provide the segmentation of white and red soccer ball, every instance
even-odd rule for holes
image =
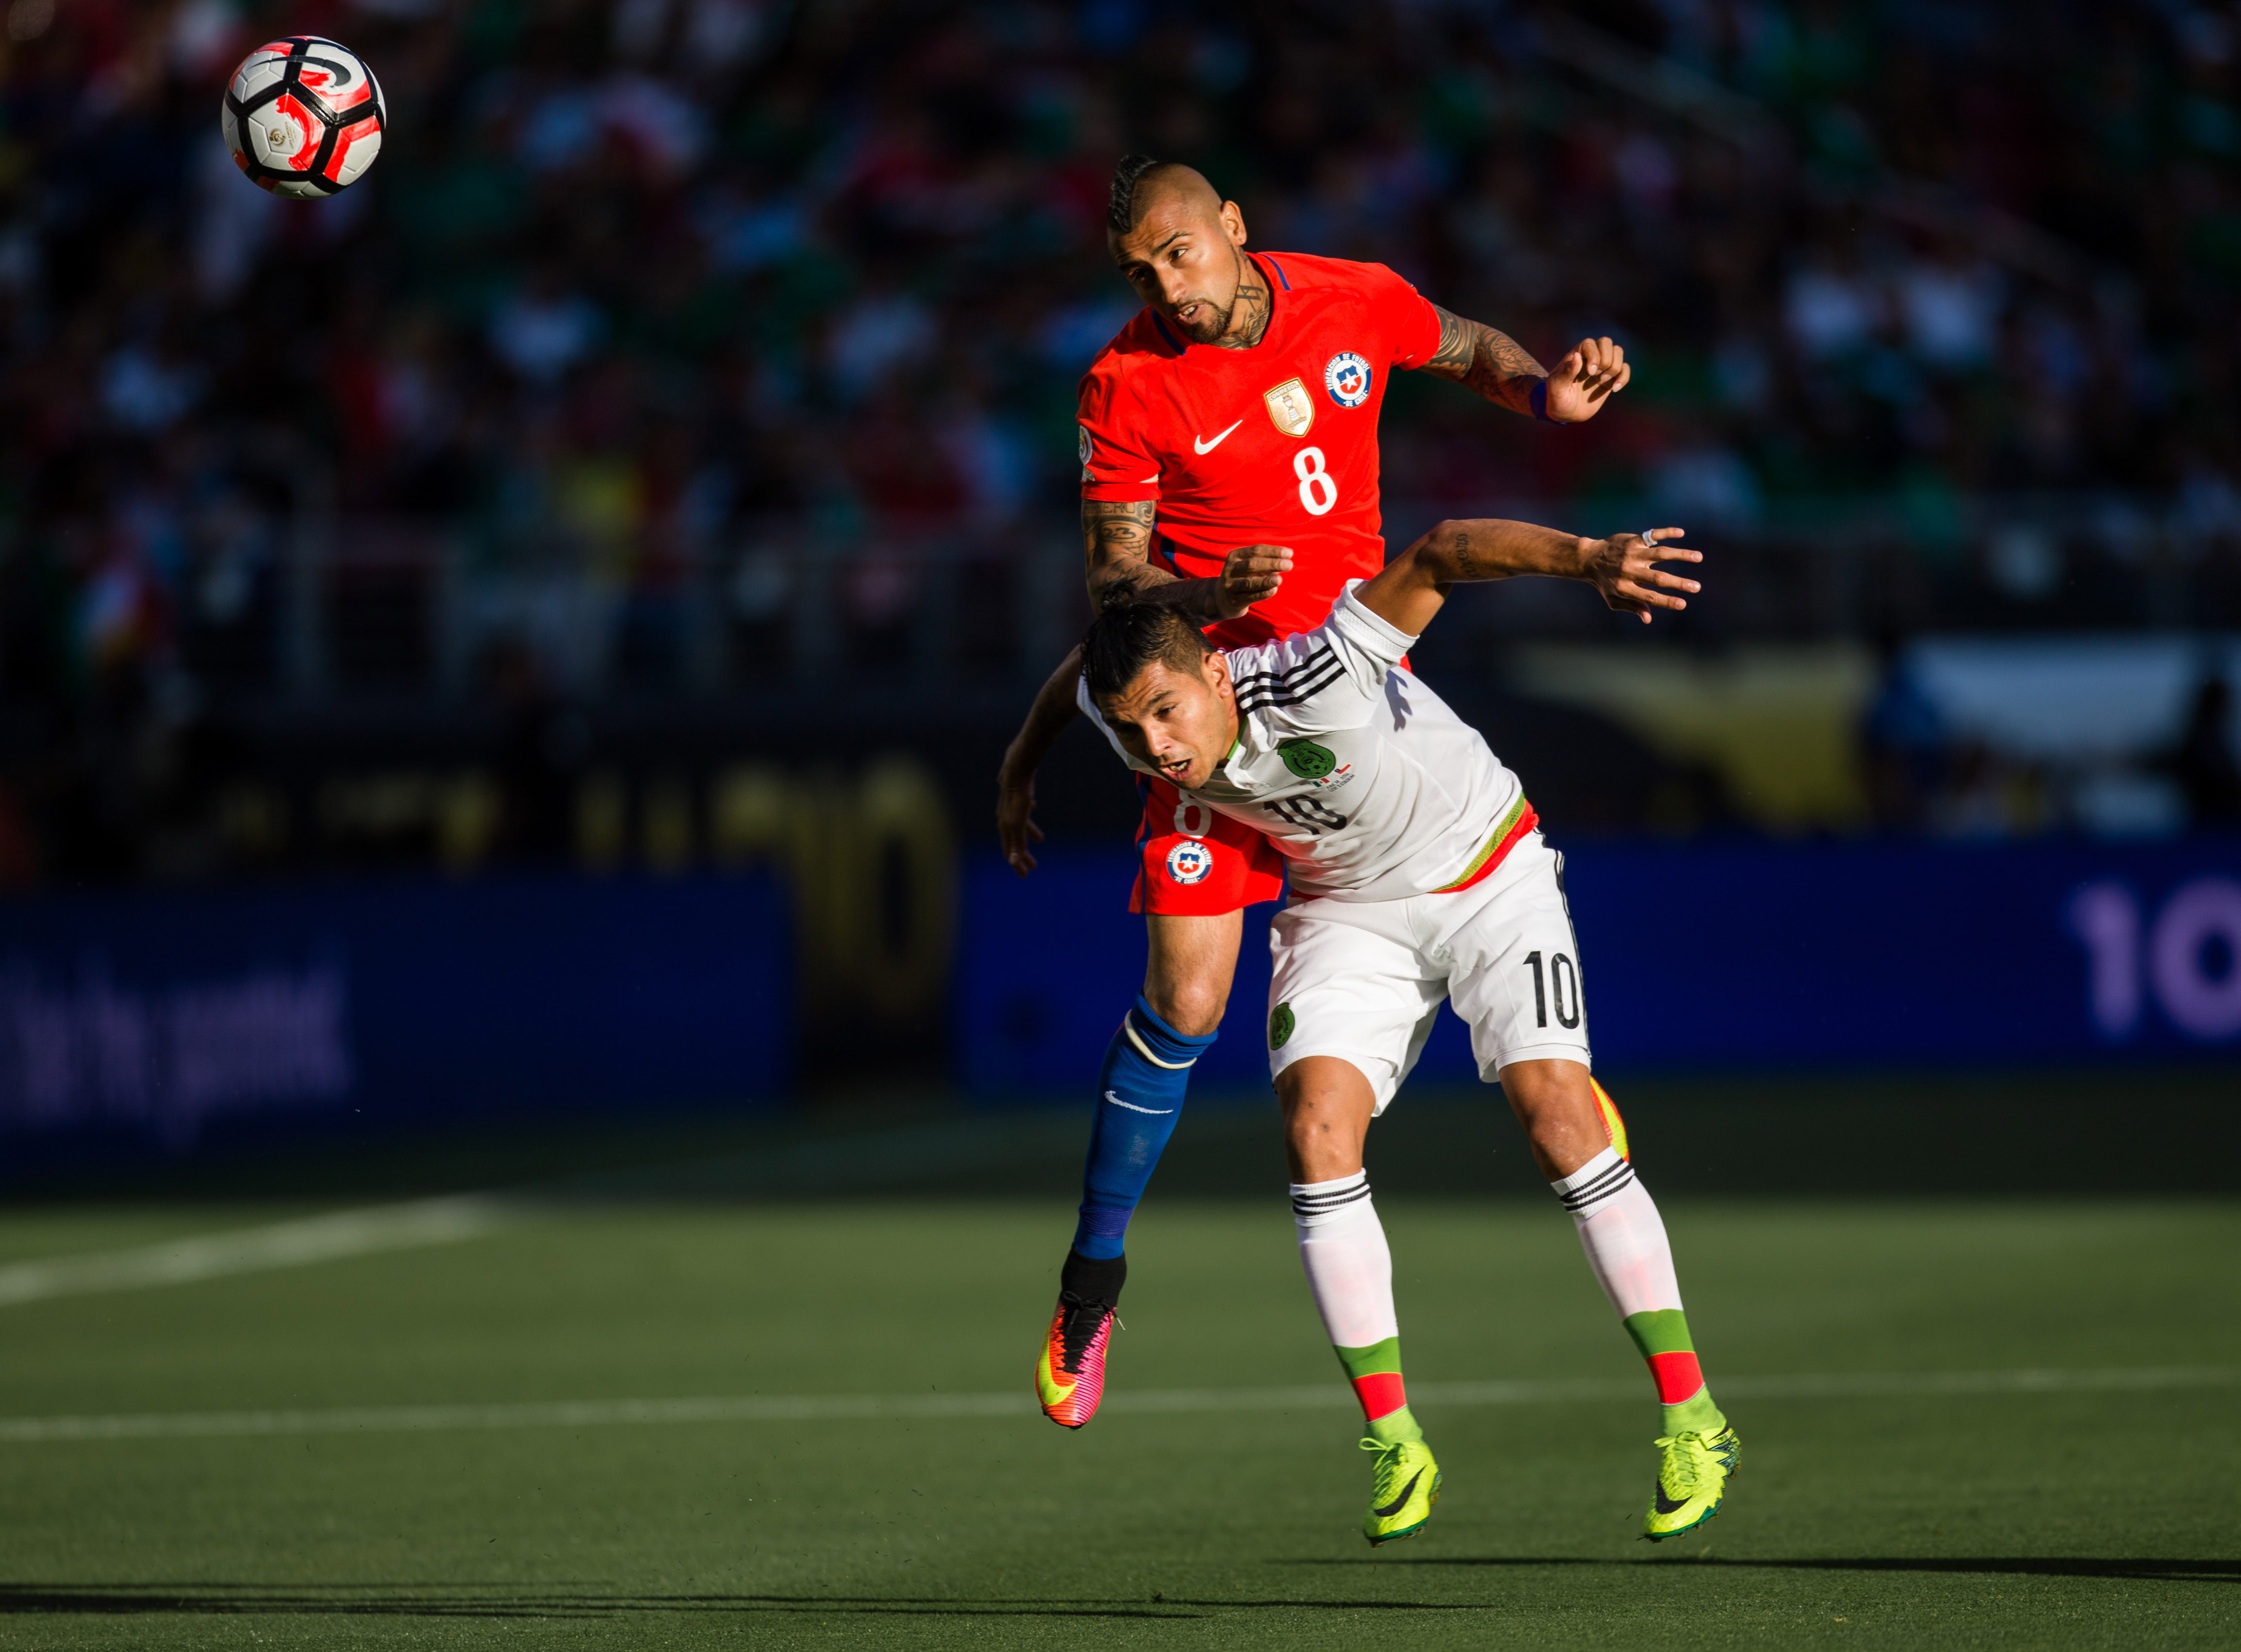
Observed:
[[[252,51],[236,70],[222,106],[222,132],[235,162],[247,177],[271,192],[292,198],[309,199],[336,194],[364,175],[379,152],[385,123],[385,102],[372,73],[355,54],[333,41],[310,36],[277,37]]]

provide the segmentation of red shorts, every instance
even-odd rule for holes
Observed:
[[[1145,806],[1137,840],[1141,863],[1130,903],[1131,912],[1162,915],[1221,915],[1281,896],[1284,859],[1261,833],[1201,803],[1187,802],[1169,782],[1141,774],[1136,778]]]

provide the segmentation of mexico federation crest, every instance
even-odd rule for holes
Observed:
[[[1082,471],[1081,480],[1086,483],[1092,479],[1089,470],[1089,464],[1092,453],[1092,438],[1086,425],[1078,425],[1078,447],[1080,462]]]
[[[1288,1040],[1295,1029],[1295,1016],[1289,1004],[1288,1000],[1277,1005],[1271,1013],[1268,1027],[1268,1045],[1272,1051],[1281,1048]]]
[[[1336,757],[1328,749],[1308,739],[1301,738],[1281,742],[1276,749],[1287,768],[1295,776],[1303,779],[1316,780],[1329,775],[1336,766]]]
[[[1334,356],[1327,365],[1324,376],[1327,391],[1341,407],[1354,408],[1361,405],[1368,398],[1372,383],[1370,364],[1361,356],[1350,351]]]
[[[1168,852],[1165,864],[1170,875],[1178,884],[1189,886],[1202,880],[1213,868],[1213,854],[1206,845],[1195,839],[1187,839],[1178,843]]]
[[[1314,409],[1311,398],[1301,378],[1294,378],[1264,392],[1264,399],[1274,426],[1284,434],[1296,438],[1306,436],[1314,423]]]

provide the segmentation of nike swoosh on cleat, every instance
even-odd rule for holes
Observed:
[[[1685,1507],[1689,1500],[1672,1501],[1668,1499],[1660,1484],[1655,1488],[1654,1500],[1656,1512],[1660,1515],[1666,1515],[1678,1511]]]
[[[1421,1468],[1409,1481],[1397,1497],[1389,1504],[1381,1508],[1373,1508],[1372,1513],[1378,1518],[1388,1517],[1404,1507],[1422,1477]]]
[[[1245,421],[1241,418],[1210,441],[1195,438],[1194,443],[1195,451],[1201,456],[1211,451],[1219,445]]]
[[[1161,1115],[1173,1113],[1175,1109],[1151,1109],[1121,1100],[1115,1094],[1108,1090],[1104,1094],[1104,1100],[1114,1105],[1131,1110],[1148,1114]]]

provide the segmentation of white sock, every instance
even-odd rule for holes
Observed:
[[[1365,1348],[1397,1336],[1390,1251],[1363,1170],[1347,1177],[1313,1184],[1292,1184],[1290,1189],[1303,1266],[1331,1342],[1341,1348]]]
[[[1569,1175],[1550,1185],[1574,1217],[1589,1265],[1622,1320],[1639,1312],[1682,1308],[1669,1245],[1658,1208],[1627,1160],[1608,1147]]]

